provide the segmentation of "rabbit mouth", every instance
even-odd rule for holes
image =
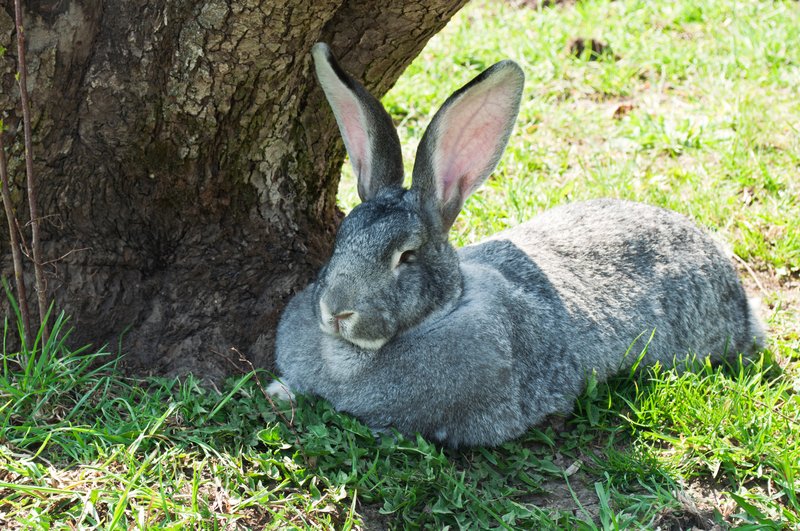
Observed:
[[[364,350],[375,351],[379,349],[387,343],[388,339],[370,339],[357,337],[351,330],[351,326],[340,323],[329,323],[326,325],[321,323],[321,328],[324,332],[354,345]]]
[[[349,338],[341,336],[346,340],[364,350],[373,351],[377,351],[388,341],[384,339],[371,340],[360,338],[354,338],[356,337]]]
[[[353,331],[353,323],[336,323],[334,319],[334,322],[330,322],[326,325],[322,323],[321,327],[324,332],[328,334],[348,342],[364,350],[374,351],[380,349],[383,345],[387,343],[388,339],[370,339],[358,337]]]

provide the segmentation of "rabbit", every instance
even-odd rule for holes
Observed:
[[[275,361],[280,375],[268,388],[273,395],[291,400],[296,392],[324,397],[336,410],[351,413],[377,432],[395,429],[407,437],[419,434],[446,447],[495,446],[515,438],[553,414],[568,414],[593,373],[600,381],[631,367],[671,366],[695,354],[717,360],[740,353],[747,357],[764,344],[764,331],[726,254],[707,233],[676,212],[629,201],[602,199],[556,207],[483,242],[456,250],[448,241],[448,232],[468,196],[492,173],[506,145],[518,113],[524,81],[522,69],[510,59],[494,64],[449,97],[435,115],[418,146],[410,189],[403,189],[404,172],[398,135],[384,107],[338,65],[327,45],[317,42],[312,51],[317,77],[335,116],[357,178],[361,202],[341,223],[331,258],[313,283],[291,299],[278,324]]]

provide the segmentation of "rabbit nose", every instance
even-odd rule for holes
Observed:
[[[355,312],[341,312],[333,316],[333,324],[335,332],[340,333],[340,323],[345,320],[351,317]]]
[[[331,297],[325,297],[319,300],[320,313],[324,331],[326,326],[337,334],[341,332],[341,325],[349,319],[353,321],[356,317],[355,309],[351,310],[348,309],[347,301]]]

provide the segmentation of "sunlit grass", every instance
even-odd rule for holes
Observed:
[[[800,97],[800,11],[796,2],[715,0],[706,2],[587,1],[534,10],[498,1],[479,0],[470,4],[432,41],[383,101],[398,123],[410,174],[415,147],[433,113],[448,95],[492,63],[510,57],[520,62],[528,78],[520,118],[502,163],[488,183],[468,201],[450,236],[459,245],[472,243],[560,203],[595,197],[623,197],[677,209],[718,234],[740,256],[745,283],[760,299],[771,330],[767,353],[749,365],[717,368],[702,365],[687,373],[657,370],[589,386],[570,418],[545,424],[500,448],[447,452],[421,439],[378,438],[353,418],[335,413],[325,402],[301,398],[295,409],[275,409],[259,385],[270,376],[252,373],[231,379],[220,389],[201,386],[196,378],[132,380],[118,372],[114,347],[70,351],[66,346],[67,318],[54,315],[50,343],[10,349],[18,333],[15,319],[7,320],[0,378],[0,529],[345,529],[364,526],[401,528],[593,529],[734,526],[756,529],[800,527],[800,399]],[[595,62],[569,55],[568,47],[574,37],[595,37],[611,45],[612,53]],[[340,202],[346,210],[358,202],[349,166],[342,179]]]

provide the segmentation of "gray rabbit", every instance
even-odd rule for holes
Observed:
[[[312,52],[318,79],[332,108],[354,168],[362,201],[341,223],[332,256],[313,283],[289,302],[277,331],[276,361],[282,380],[271,383],[270,393],[290,399],[294,392],[322,396],[338,410],[351,413],[376,430],[395,428],[407,435],[419,434],[452,447],[498,444],[518,436],[553,413],[568,413],[593,371],[600,381],[635,364],[671,366],[694,353],[717,360],[738,353],[751,354],[763,344],[764,332],[726,255],[707,234],[681,215],[655,207],[621,200],[597,200],[554,208],[487,241],[455,250],[448,241],[448,232],[468,196],[491,174],[504,150],[518,112],[525,77],[518,65],[510,60],[495,64],[448,98],[432,120],[419,145],[410,189],[403,189],[403,167],[397,131],[380,103],[339,67],[326,44],[317,43]]]

